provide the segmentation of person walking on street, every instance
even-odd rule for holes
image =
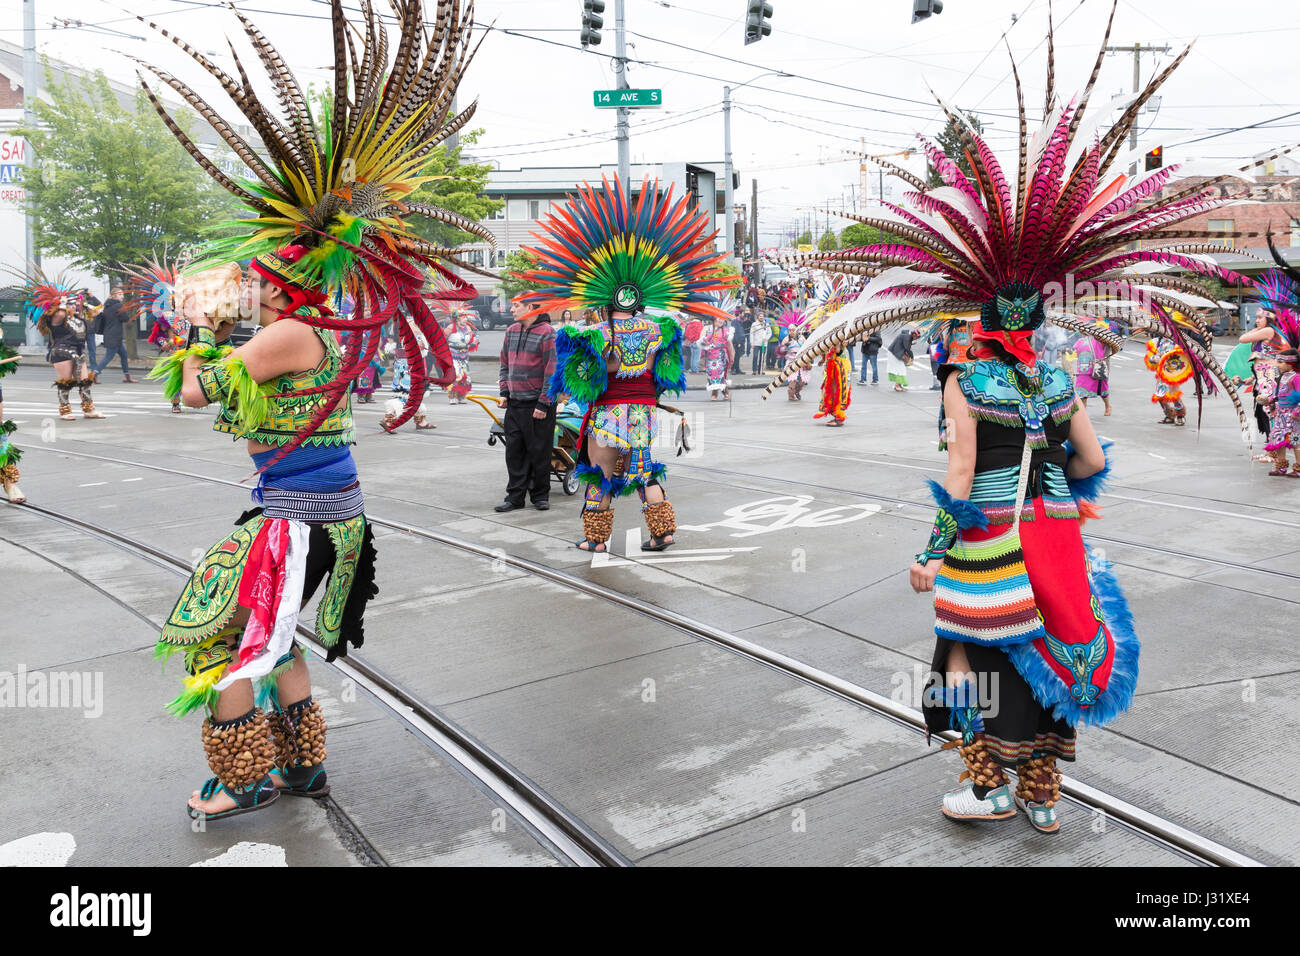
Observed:
[[[766,353],[768,341],[771,336],[770,326],[767,320],[761,315],[755,318],[751,326],[749,336],[750,348],[752,353],[751,372],[755,375],[763,374],[764,369],[764,360]]]
[[[748,320],[738,314],[732,321],[732,333],[733,351],[731,373],[737,375],[744,374],[740,366],[741,359],[748,351],[749,342],[748,335],[756,313],[751,313]]]
[[[101,360],[92,367],[97,380],[99,375],[115,356],[120,357],[124,383],[135,383],[139,381],[130,376],[128,365],[128,356],[124,341],[124,324],[131,320],[122,307],[122,290],[116,287],[111,290],[110,298],[106,301],[96,324],[100,327],[103,337],[104,353]]]
[[[867,365],[870,364],[872,375],[870,385],[878,385],[878,354],[883,344],[883,339],[878,331],[873,331],[867,339],[862,343],[863,360],[861,366],[859,383],[867,384]]]
[[[510,308],[516,320],[506,331],[500,355],[500,407],[507,410],[504,418],[505,448],[508,482],[504,501],[494,508],[499,513],[523,508],[527,496],[538,510],[549,510],[550,464],[555,424],[555,411],[552,399],[546,390],[556,366],[555,337],[548,312],[524,317],[530,308],[521,296],[515,296]]]
[[[894,386],[894,391],[903,392],[907,390],[908,382],[907,370],[913,360],[912,344],[920,334],[914,331],[903,328],[889,345],[888,350],[891,357],[887,362],[887,376]]]

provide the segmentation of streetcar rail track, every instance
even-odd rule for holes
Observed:
[[[528,777],[459,726],[363,659],[350,655],[326,664],[364,689],[419,736],[475,779],[489,793],[512,808],[529,830],[562,859],[576,866],[630,866],[632,862]],[[180,558],[131,537],[57,511],[27,502],[19,507],[98,538],[137,555],[144,556],[159,567],[188,575],[193,568]],[[320,661],[325,664],[324,649],[308,626],[298,624],[299,643],[315,651]]]
[[[843,678],[700,621],[519,556],[440,532],[368,514],[366,519],[376,525],[432,541],[495,562],[501,562],[533,576],[632,611],[786,675],[885,718],[915,733],[926,734],[922,713]],[[1099,814],[1144,839],[1198,864],[1225,866],[1262,866],[1260,862],[1215,840],[1076,779],[1062,775],[1061,793],[1080,807]],[[28,503],[23,506],[148,553],[158,555],[187,571],[189,566],[172,556],[124,536]],[[61,450],[67,454],[188,477],[210,483],[247,488],[238,482],[125,459]],[[405,707],[425,707],[412,695],[403,693]],[[957,736],[953,731],[933,735],[949,741]],[[369,670],[370,679],[387,683],[388,679]],[[913,505],[917,504],[903,499],[885,499]],[[844,491],[866,497],[884,497]]]

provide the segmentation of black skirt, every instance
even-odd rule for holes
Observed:
[[[999,764],[1012,768],[1034,756],[1054,756],[1065,761],[1075,760],[1075,729],[1064,721],[1056,718],[1039,703],[1028,684],[1012,664],[1006,653],[1001,648],[965,643],[966,654],[980,693],[981,714],[988,751]],[[927,728],[931,734],[953,729],[951,709],[931,700],[928,693],[923,695],[923,712]],[[937,637],[930,677],[925,690],[941,684],[950,650],[955,642]]]

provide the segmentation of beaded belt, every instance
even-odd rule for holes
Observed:
[[[262,489],[263,513],[267,518],[282,518],[312,523],[328,523],[342,521],[358,516],[364,512],[364,502],[359,481],[339,491],[316,492],[278,489],[269,487]]]

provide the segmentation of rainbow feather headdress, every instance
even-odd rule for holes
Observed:
[[[393,431],[416,412],[429,381],[412,326],[422,331],[442,366],[446,385],[455,376],[443,334],[421,295],[426,270],[437,272],[454,287],[445,297],[472,299],[477,290],[442,266],[446,263],[479,272],[457,255],[462,250],[438,248],[415,235],[406,219],[417,214],[493,242],[490,232],[472,220],[442,208],[409,200],[415,189],[432,178],[422,173],[435,147],[470,121],[475,103],[451,116],[453,97],[477,47],[470,49],[473,3],[439,0],[427,32],[423,0],[389,0],[400,34],[390,56],[387,28],[368,0],[362,0],[361,28],[346,18],[341,0],[330,0],[334,90],[321,98],[319,124],[298,81],[263,33],[242,14],[234,10],[275,91],[282,116],[261,103],[232,44],[237,81],[198,51],[153,23],[140,19],[179,47],[216,80],[260,139],[267,161],[219,113],[183,81],[156,67],[141,63],[203,117],[249,169],[253,177],[236,182],[208,160],[178,126],[143,79],[140,85],[171,132],[210,177],[240,200],[249,215],[230,222],[195,264],[196,269],[253,257],[255,270],[287,290],[310,290],[305,304],[321,304],[325,296],[351,296],[356,306],[348,317],[335,316],[328,309],[308,310],[296,318],[318,327],[348,332],[342,371],[323,391],[338,399],[369,364],[379,344],[381,326],[404,312],[411,320],[395,322],[413,376],[404,411],[386,426]],[[307,430],[285,449],[295,447],[323,421],[335,403],[325,401]],[[359,55],[353,36],[363,37]]]
[[[52,276],[47,274],[39,264],[31,261],[24,272],[8,266],[5,271],[19,283],[24,304],[26,319],[35,325],[49,312],[59,308],[72,309],[82,301],[82,291],[75,286],[65,269]]]
[[[1197,324],[1173,315],[1216,304],[1216,296],[1203,277],[1245,284],[1245,277],[1218,266],[1210,255],[1222,248],[1209,243],[1207,234],[1173,228],[1180,222],[1227,203],[1213,189],[1232,175],[1163,190],[1179,168],[1174,165],[1130,178],[1121,171],[1132,158],[1121,153],[1139,111],[1188,54],[1188,47],[1125,104],[1119,119],[1108,126],[1110,107],[1087,113],[1110,33],[1110,23],[1084,91],[1062,104],[1055,93],[1051,26],[1043,124],[1029,136],[1020,79],[1012,61],[1019,107],[1018,163],[1008,176],[985,140],[953,108],[938,100],[949,120],[957,126],[972,175],[969,180],[952,157],[922,138],[922,148],[944,185],[932,188],[914,174],[886,160],[866,156],[912,187],[899,203],[881,202],[886,212],[878,217],[845,215],[887,233],[894,240],[833,253],[810,253],[794,258],[797,263],[844,274],[873,277],[862,297],[822,326],[769,387],[767,394],[825,354],[881,328],[948,314],[981,326],[977,331],[1022,347],[1030,331],[1048,315],[1059,326],[1096,337],[1115,352],[1124,340],[1094,324],[1098,315],[1116,319],[1128,330],[1173,338],[1188,354],[1193,365],[1198,398],[1217,379],[1234,401],[1243,430],[1248,432],[1246,416],[1235,390],[1209,351],[1183,335]],[[1242,172],[1292,150],[1288,149],[1242,167]],[[1192,276],[1158,273],[1172,267]]]
[[[636,200],[630,204],[617,177],[612,184],[604,178],[599,189],[584,183],[562,209],[550,211],[539,223],[545,234],[533,233],[539,244],[525,249],[541,263],[522,275],[540,287],[522,295],[532,314],[560,309],[605,308],[634,313],[649,308],[731,318],[714,304],[713,292],[730,292],[740,281],[719,271],[726,254],[714,251],[717,230],[710,231],[711,219],[689,196],[673,202],[671,187],[662,195],[657,181],[644,180]]]
[[[123,310],[133,317],[146,316],[163,321],[168,326],[172,325],[176,308],[174,297],[178,275],[178,266],[175,260],[169,260],[165,249],[162,256],[152,255],[142,264],[120,266],[123,277]]]

